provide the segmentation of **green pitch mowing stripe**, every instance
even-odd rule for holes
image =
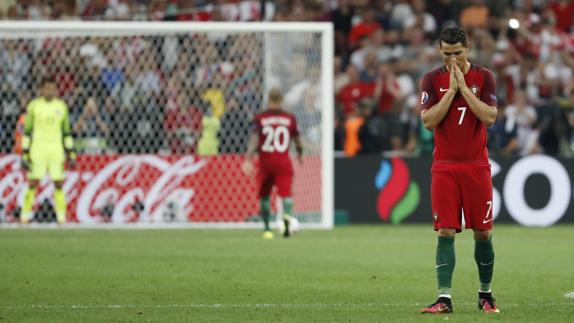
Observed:
[[[261,232],[256,230],[156,230],[129,231],[121,230],[0,230],[0,322],[119,322],[142,321],[164,322],[185,321],[294,321],[303,322],[326,321],[354,322],[441,321],[445,319],[458,322],[499,320],[517,322],[571,321],[574,316],[574,300],[564,296],[574,290],[574,226],[559,226],[541,229],[496,225],[494,232],[496,259],[493,287],[502,314],[486,315],[476,310],[478,276],[473,257],[472,233],[468,230],[459,235],[456,242],[457,260],[453,285],[454,314],[436,317],[419,314],[418,310],[436,298],[434,264],[436,237],[430,226],[382,226],[350,226],[329,231],[303,231],[291,239],[276,238],[270,241],[261,240]]]

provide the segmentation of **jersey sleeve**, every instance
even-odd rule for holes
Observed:
[[[422,79],[421,90],[422,88],[420,106],[421,110],[429,109],[437,103],[437,99],[432,84],[432,74],[429,73],[424,75]]]
[[[64,113],[64,117],[62,119],[62,132],[63,136],[66,136],[71,135],[71,129],[69,117],[69,111],[68,106],[64,103],[62,103],[64,108],[63,109]]]
[[[26,108],[26,115],[24,123],[24,134],[29,136],[32,132],[33,128],[34,110],[34,101],[33,101],[29,103],[28,104]]]
[[[22,140],[22,150],[27,152],[30,148],[31,144],[31,137],[33,129],[34,111],[34,106],[33,101],[29,103],[28,104],[26,108],[26,115],[24,121]]]
[[[484,81],[483,90],[481,95],[480,100],[486,103],[487,105],[497,107],[497,100],[495,92],[495,88],[496,86],[493,74],[490,70],[485,70],[484,73]]]
[[[64,145],[64,148],[68,151],[70,151],[74,149],[74,143],[73,141],[71,128],[69,118],[69,110],[67,105],[63,102],[62,103],[63,107],[64,115],[62,119],[62,133]]]

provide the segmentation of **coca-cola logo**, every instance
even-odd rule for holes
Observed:
[[[196,161],[194,157],[184,157],[172,164],[156,156],[126,156],[112,162],[95,175],[91,179],[80,195],[76,208],[77,217],[79,222],[88,223],[100,222],[99,217],[93,217],[105,204],[112,203],[115,207],[111,218],[113,223],[121,223],[126,222],[135,217],[136,210],[130,207],[139,200],[144,205],[141,213],[137,215],[139,222],[162,222],[162,216],[167,202],[174,202],[181,206],[183,214],[189,214],[193,208],[191,201],[194,191],[192,187],[181,187],[182,181],[187,177],[199,171],[206,163],[205,159]],[[152,184],[146,191],[146,184]]]
[[[20,158],[16,155],[8,155],[0,158],[0,170],[4,170],[0,174],[1,175],[0,184],[0,202],[5,208],[11,204],[14,204],[16,201],[20,201],[19,197],[20,193],[24,193],[23,189],[26,182],[24,175],[20,170]]]
[[[67,172],[64,189],[69,202],[68,209],[75,215],[78,222],[85,223],[98,223],[110,221],[114,223],[136,222],[163,222],[167,207],[177,205],[179,213],[185,217],[193,211],[192,199],[195,193],[191,176],[200,171],[208,163],[207,159],[197,159],[191,156],[183,157],[172,162],[154,155],[139,156],[129,155],[118,158],[98,156],[84,156],[81,161],[82,171]],[[0,158],[0,201],[7,210],[21,204],[26,186],[25,176],[20,168],[20,158],[15,155],[7,155]],[[47,177],[41,183],[35,202],[38,203],[46,198],[51,199],[54,187]],[[109,218],[104,218],[101,211],[107,206],[113,206]]]

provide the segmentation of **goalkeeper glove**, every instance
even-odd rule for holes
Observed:
[[[21,157],[21,167],[25,170],[30,170],[31,164],[29,152],[29,150],[24,150]]]
[[[66,153],[66,157],[69,169],[75,169],[77,165],[77,160],[76,162],[77,157],[76,152],[73,150],[68,150]]]

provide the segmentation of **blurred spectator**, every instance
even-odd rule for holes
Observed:
[[[17,2],[17,0],[3,0],[5,1],[0,1],[0,18],[5,17],[9,14],[8,13],[9,9],[15,7]]]
[[[387,139],[390,144],[389,150],[394,151],[405,151],[414,149],[412,146],[408,146],[409,140],[409,132],[406,131],[410,129],[408,125],[404,120],[401,120],[401,117],[403,106],[399,104],[393,104],[388,111],[387,109],[382,115],[386,128]]]
[[[331,15],[334,27],[335,32],[336,54],[341,55],[341,51],[346,51],[339,47],[347,47],[347,37],[350,33],[352,25],[352,18],[354,15],[354,7],[350,5],[351,0],[340,0],[337,7],[331,11]]]
[[[319,79],[320,79],[320,69],[315,66],[308,68],[304,70],[308,71],[304,74],[304,79],[294,84],[286,93],[283,100],[284,108],[292,112],[297,117],[301,135],[305,138],[307,148],[320,147],[321,139],[321,91]]]
[[[345,124],[345,120],[344,115],[341,108],[339,104],[335,104],[334,123],[334,149],[336,152],[340,152],[344,150],[345,140],[345,131],[346,133]]]
[[[378,79],[379,75],[379,66],[377,58],[376,53],[372,51],[368,51],[365,56],[364,68],[360,72],[360,81],[367,83],[374,83]]]
[[[399,83],[394,73],[394,72],[389,64],[381,64],[379,68],[378,75],[379,73],[374,92],[374,96],[377,100],[378,104],[378,112],[383,115],[393,107],[393,105],[399,105],[402,97]]]
[[[499,107],[496,121],[491,127],[487,129],[488,133],[488,145],[489,149],[494,155],[499,154],[507,157],[516,155],[518,152],[517,126],[515,122],[509,122],[503,107]]]
[[[512,128],[516,127],[516,135],[518,142],[519,155],[527,155],[540,152],[538,144],[538,132],[535,128],[537,120],[537,115],[535,109],[530,105],[528,105],[526,95],[523,91],[516,91],[515,96],[514,103],[508,106],[505,110],[506,118],[506,122],[512,124],[510,127]]]
[[[447,26],[453,24],[458,16],[457,11],[457,6],[456,1],[452,0],[426,0],[426,11],[432,15],[436,19],[437,31],[441,30]]]
[[[123,82],[124,75],[122,69],[116,65],[116,53],[110,49],[107,54],[107,65],[102,70],[101,75],[102,83],[106,90],[108,94],[117,86]]]
[[[359,131],[365,120],[364,117],[361,113],[367,113],[366,109],[362,110],[356,110],[360,113],[354,114],[346,119],[345,124],[345,135],[344,148],[345,156],[350,157],[355,156],[359,152],[361,148],[361,144],[359,138]]]
[[[51,16],[51,8],[46,1],[36,0],[28,0],[28,4],[24,7],[25,9],[27,18],[33,20],[45,20]]]
[[[420,152],[422,154],[432,154],[434,150],[434,133],[426,128],[421,120],[419,118],[417,129],[418,133],[416,137],[417,142],[416,143],[416,147]]]
[[[361,12],[361,20],[357,24],[353,25],[350,31],[348,38],[349,44],[351,48],[356,47],[359,40],[363,37],[367,37],[376,30],[381,28],[380,24],[375,20],[375,12],[366,8]]]
[[[12,146],[14,142],[14,132],[13,130],[16,126],[17,121],[21,113],[21,102],[15,89],[12,89],[5,83],[1,84],[0,93],[0,101],[2,104],[0,111],[0,144],[0,152],[4,153],[8,153],[12,151]]]
[[[414,12],[413,14],[413,9],[408,0],[397,0],[392,6],[390,14],[390,25],[391,29],[402,30],[404,22],[408,20],[413,18]]]
[[[237,99],[232,96],[227,104],[227,108],[221,119],[221,128],[219,132],[219,142],[224,144],[219,145],[220,153],[236,153],[241,154],[246,151],[248,138],[248,130],[250,127],[251,117],[248,109],[243,106],[245,105],[240,105]]]
[[[116,85],[111,92],[112,97],[116,99],[123,110],[133,110],[133,106],[141,101],[142,92],[139,86],[136,82],[136,69],[126,69],[126,76],[124,82],[116,84]]]
[[[424,31],[425,34],[433,35],[437,33],[437,26],[436,19],[430,13],[426,12],[426,6],[424,0],[415,0],[411,3],[414,11],[413,14],[408,16],[404,21],[403,26],[404,29],[416,28],[416,29]]]
[[[334,93],[335,95],[345,86],[349,83],[349,76],[345,73],[343,71],[342,67],[343,65],[341,57],[337,56],[335,56],[334,61]]]
[[[9,39],[3,42],[2,50],[0,56],[0,64],[2,71],[0,75],[0,81],[13,90],[25,88],[28,79],[31,66],[31,63],[26,52],[25,44],[16,40]]]
[[[130,20],[130,7],[129,0],[109,0],[107,8],[103,16],[108,20]]]
[[[407,73],[410,77],[410,84],[415,83],[411,80],[421,78],[426,72],[432,70],[435,64],[435,58],[438,57],[436,47],[429,44],[423,31],[417,28],[412,28],[404,31],[403,36],[406,45],[396,47],[397,55],[393,60],[388,62],[393,62],[393,70],[398,74],[402,74]],[[416,61],[416,65],[412,63]],[[414,85],[409,86],[414,87]]]
[[[157,96],[161,91],[161,80],[160,73],[154,52],[149,47],[144,49],[137,61],[136,66],[137,64],[136,70],[138,74],[135,79],[135,82],[138,88],[142,91],[144,95],[149,96]]]
[[[109,133],[109,128],[101,115],[101,110],[98,106],[94,98],[90,97],[87,100],[82,112],[77,120],[75,121],[74,130],[76,137],[75,141],[79,152],[83,154],[103,154],[107,149],[107,143],[106,139]]]
[[[219,132],[221,126],[220,119],[211,113],[203,116],[202,121],[202,133],[198,143],[198,154],[201,156],[213,156],[218,154],[219,148],[218,132]]]
[[[100,20],[104,19],[108,6],[107,0],[89,0],[87,4],[86,4],[82,13],[83,18],[89,20]]]
[[[539,143],[543,153],[551,155],[557,155],[561,153],[562,145],[567,138],[568,130],[568,121],[562,110],[554,101],[548,101],[536,108],[539,122]]]
[[[225,103],[224,84],[223,77],[220,73],[216,73],[213,79],[208,85],[206,89],[202,94],[201,97],[204,101],[208,102],[210,106],[208,114],[212,115],[216,118],[220,118],[226,110]]]
[[[484,66],[492,66],[495,53],[497,49],[497,43],[491,35],[486,29],[479,28],[472,29],[473,36],[475,40],[472,46],[471,55],[474,63]]]
[[[372,96],[374,92],[374,84],[365,83],[360,81],[359,77],[359,73],[356,67],[350,64],[347,68],[346,73],[349,80],[349,83],[341,89],[336,98],[337,102],[341,103],[343,107],[343,111],[345,116],[349,116],[357,112],[357,108],[356,103],[360,101],[363,98]]]
[[[359,111],[364,120],[358,131],[358,137],[360,144],[360,149],[357,154],[369,154],[380,153],[390,148],[390,144],[388,141],[388,135],[386,132],[386,127],[383,118],[378,114],[376,102],[371,99],[364,99],[359,102]]]
[[[489,8],[484,4],[484,0],[471,0],[471,5],[463,9],[460,16],[460,25],[464,28],[483,28],[487,27],[489,15]]]
[[[183,93],[176,93],[174,97],[168,99],[164,122],[164,127],[166,134],[166,138],[168,143],[169,151],[174,154],[191,154],[196,153],[197,144],[202,132],[202,123],[203,113],[196,107],[191,104],[189,96]],[[190,95],[196,94],[195,89],[191,89]]]
[[[53,8],[52,17],[53,19],[70,20],[80,20],[77,9],[77,5],[75,0],[56,0],[53,4]]]
[[[555,24],[556,28],[557,28],[564,32],[570,32],[574,24],[574,2],[570,0],[558,0],[549,2],[548,6],[554,15]]]
[[[495,89],[498,102],[499,106],[513,103],[514,97],[515,85],[512,77],[507,71],[508,64],[506,62],[504,57],[502,57],[502,54],[496,54],[492,57],[492,61],[494,70],[496,89]]]
[[[365,63],[366,57],[368,53],[372,53],[375,49],[373,45],[369,36],[364,36],[360,38],[357,48],[353,52],[350,57],[350,63],[354,65],[361,73],[365,67]]]

